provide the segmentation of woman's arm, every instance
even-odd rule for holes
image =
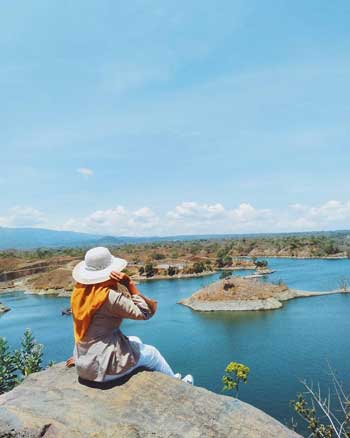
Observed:
[[[131,295],[138,296],[142,298],[146,303],[150,310],[152,315],[156,312],[157,308],[157,301],[151,299],[147,297],[143,296],[137,288],[135,284],[127,274],[123,273],[112,272],[110,276],[111,279],[116,281],[125,286],[128,290]]]

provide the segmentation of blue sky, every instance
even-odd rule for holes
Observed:
[[[188,233],[283,231],[350,228],[349,160],[350,156],[350,86],[350,2],[340,0],[334,3],[323,1],[164,1],[50,1],[20,2],[16,0],[2,4],[0,17],[1,81],[0,226],[36,226],[114,234],[144,235]]]

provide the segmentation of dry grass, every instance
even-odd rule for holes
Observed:
[[[257,279],[246,279],[235,277],[236,278],[225,279],[211,284],[194,294],[191,298],[202,301],[217,301],[240,300],[253,300],[270,298],[288,290],[287,286],[283,285],[275,285],[268,283],[263,283]]]
[[[72,273],[71,269],[65,268],[59,268],[54,270],[40,274],[28,279],[28,283],[32,288],[40,290],[57,289],[63,289],[69,291],[73,289],[74,285],[74,281],[72,277]]]

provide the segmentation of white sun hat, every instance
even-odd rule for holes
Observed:
[[[127,261],[113,256],[107,248],[103,247],[95,247],[86,252],[84,260],[78,263],[74,268],[72,274],[74,280],[79,283],[86,284],[94,284],[103,282],[108,280],[111,272],[113,271],[120,272],[127,266]]]

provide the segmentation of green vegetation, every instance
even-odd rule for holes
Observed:
[[[229,271],[225,270],[220,273],[220,277],[218,278],[223,279],[228,278],[232,276],[232,271]]]
[[[162,260],[166,258],[166,256],[164,254],[160,253],[154,253],[153,255],[153,259],[156,260]]]
[[[0,337],[0,394],[1,394],[10,390],[19,383],[27,376],[32,373],[40,371],[42,367],[43,346],[36,342],[30,330],[27,328],[22,339],[20,349],[13,352],[10,351],[6,338]]]
[[[232,391],[234,396],[238,399],[239,391],[239,386],[241,382],[246,384],[250,370],[248,367],[243,364],[235,362],[230,362],[225,369],[225,373],[222,379],[224,386],[222,391]]]
[[[196,262],[195,264],[194,262],[193,269],[194,273],[200,273],[204,272],[206,268],[205,269],[205,264],[202,262]]]
[[[167,273],[169,276],[173,276],[177,274],[177,269],[175,267],[171,266],[170,265],[167,271]]]
[[[254,263],[257,268],[267,268],[268,264],[268,261],[266,260],[256,260]]]
[[[16,368],[14,359],[14,355],[10,352],[8,344],[5,338],[0,337],[0,394],[1,394],[10,390],[15,386],[16,382]]]
[[[117,253],[131,261],[143,263],[168,259],[188,259],[199,258],[203,261],[209,259],[223,264],[223,266],[230,264],[235,258],[250,256],[254,263],[255,257],[272,256],[276,255],[285,256],[326,257],[340,253],[350,256],[350,232],[330,232],[326,233],[282,235],[270,235],[224,238],[201,239],[189,241],[164,241],[148,243],[124,244],[109,247],[113,253]],[[18,250],[6,250],[0,252],[0,258],[19,258],[27,260],[46,259],[53,257],[63,257],[82,258],[87,248],[80,247],[78,248],[58,248],[52,249],[40,248],[26,251]]]
[[[145,266],[144,271],[146,275],[146,277],[151,277],[155,275],[155,271],[154,267],[152,263],[147,263]]]

